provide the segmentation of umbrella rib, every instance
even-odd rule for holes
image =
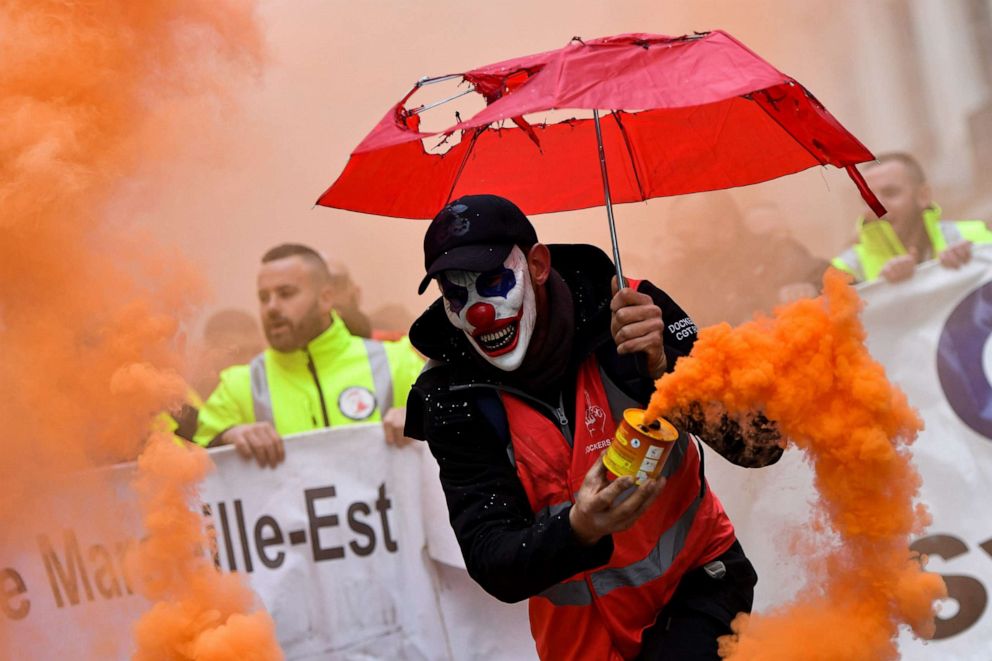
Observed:
[[[745,95],[739,98],[742,98],[756,104],[762,111],[799,145],[816,161],[822,166],[828,165],[828,161],[823,160],[815,154],[791,131],[777,118],[770,113],[763,105],[754,99]]]
[[[420,106],[411,110],[407,111],[409,115],[417,115],[449,102],[476,91],[474,87],[473,88],[465,90],[449,97],[429,104]]]
[[[617,124],[624,141],[625,146],[627,150],[632,170],[638,189],[641,201],[645,201],[647,199],[645,195],[639,175],[636,161],[634,157],[632,148],[629,137],[616,110],[610,111]]]
[[[451,197],[467,163],[467,161],[474,147],[479,136],[485,129],[485,127],[478,127],[474,130],[469,144],[454,177],[448,193],[444,201],[445,206],[451,199]]]

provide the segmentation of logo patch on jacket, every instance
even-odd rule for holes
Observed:
[[[371,391],[367,388],[358,386],[352,386],[341,392],[338,401],[338,408],[344,416],[352,420],[364,420],[370,417],[376,409],[376,402],[375,397]]]
[[[588,432],[590,436],[595,436],[605,431],[606,419],[606,415],[603,409],[592,401],[588,391],[583,392],[586,405],[584,420]]]

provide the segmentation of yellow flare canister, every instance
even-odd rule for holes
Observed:
[[[661,417],[646,423],[644,409],[629,408],[624,411],[623,419],[617,429],[613,440],[603,457],[604,466],[616,477],[631,476],[638,485],[649,478],[656,479],[660,476],[665,463],[681,433],[671,423]]]

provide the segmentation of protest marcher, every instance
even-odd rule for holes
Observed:
[[[792,235],[774,204],[754,205],[744,215],[730,193],[723,190],[676,197],[653,243],[652,251],[654,279],[676,298],[685,302],[694,320],[702,326],[725,322],[735,325],[748,321],[759,311],[769,315],[775,306],[802,297],[815,296],[828,261],[814,257]]]
[[[351,334],[359,337],[368,338],[373,337],[373,330],[371,321],[361,308],[361,289],[354,281],[346,265],[339,261],[331,261],[327,263],[330,276],[333,295],[333,309],[341,318]]]
[[[647,480],[636,487],[628,476],[609,481],[601,459],[625,407],[644,407],[657,378],[689,351],[695,339],[695,325],[669,296],[645,280],[611,291],[612,261],[592,245],[541,245],[529,220],[511,201],[491,195],[471,195],[452,201],[433,219],[424,240],[426,274],[421,293],[436,279],[442,294],[411,327],[411,342],[431,360],[411,392],[406,434],[426,440],[439,465],[450,518],[470,575],[489,593],[506,602],[529,599],[531,626],[539,655],[545,659],[717,659],[717,637],[730,633],[731,618],[750,609],[757,577],[734,534],[733,526],[705,480],[703,455],[696,441],[684,435],[658,481]],[[736,425],[724,424],[704,440],[734,463],[756,467],[776,462],[782,451],[776,444],[748,449]]]
[[[332,308],[334,300],[332,281],[324,259],[310,247],[285,243],[266,252],[257,278],[262,327],[270,347],[247,363],[222,371],[219,384],[200,411],[195,441],[202,445],[233,444],[244,457],[254,457],[261,466],[274,466],[284,459],[284,435],[361,422],[383,422],[387,442],[403,445],[409,440],[402,434],[407,394],[423,363],[406,345],[364,339],[352,335]]]
[[[932,200],[932,191],[921,166],[913,156],[899,152],[880,154],[876,160],[862,165],[865,180],[888,211],[882,220],[869,210],[858,221],[858,242],[834,259],[832,265],[850,274],[859,282],[875,280],[880,277],[890,282],[904,281],[912,276],[918,263],[937,258],[944,267],[957,268],[971,260],[971,244],[992,243],[992,233],[983,221],[975,220],[954,221],[942,219],[942,209]]]
[[[195,372],[191,378],[197,393],[210,393],[215,389],[218,383],[220,372],[230,366],[247,363],[256,355],[265,348],[265,341],[256,317],[246,310],[233,308],[225,308],[215,312],[205,321],[202,340],[195,363]]]
[[[760,200],[743,207],[741,217],[745,226],[760,239],[761,252],[753,256],[753,261],[762,263],[763,273],[759,276],[767,279],[776,289],[771,305],[766,304],[761,311],[769,314],[775,305],[786,304],[802,298],[814,298],[819,292],[824,272],[829,266],[829,260],[812,255],[808,248],[794,236],[785,214],[776,202],[769,200]]]
[[[407,309],[397,303],[388,303],[373,310],[368,314],[373,328],[372,337],[381,340],[399,340],[406,338],[413,321],[414,317]]]

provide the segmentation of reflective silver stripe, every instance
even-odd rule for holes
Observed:
[[[373,380],[376,400],[380,409],[380,415],[384,415],[393,405],[394,398],[391,372],[385,348],[380,342],[364,338],[363,342],[366,349]]]
[[[619,587],[637,587],[660,577],[666,572],[683,546],[705,492],[701,489],[699,494],[674,524],[663,533],[647,557],[624,567],[604,569],[591,574],[590,579],[596,594],[602,596]],[[571,581],[554,585],[540,594],[557,606],[574,605],[588,605],[592,598],[585,581]],[[663,471],[663,475],[667,477],[674,473],[682,463],[690,441],[689,434],[681,434]],[[564,502],[542,509],[536,516],[553,515],[562,511],[572,503]]]
[[[589,606],[592,602],[592,595],[584,579],[555,584],[537,595],[549,599],[551,603],[557,606]]]
[[[274,423],[272,408],[271,395],[268,384],[265,363],[265,353],[260,353],[251,360],[250,367],[250,375],[251,391],[255,422],[265,422]]]
[[[863,281],[866,279],[863,267],[860,258],[854,248],[850,248],[842,252],[837,258],[844,263],[856,277],[858,280]]]
[[[603,596],[619,587],[639,587],[662,576],[670,567],[676,556],[683,546],[702,500],[702,496],[698,496],[671,527],[662,534],[656,545],[645,558],[624,567],[603,569],[592,573],[590,577],[593,589],[598,596]],[[589,605],[592,601],[592,594],[584,580],[576,580],[556,584],[538,594],[557,606],[580,606]]]
[[[609,568],[594,572],[589,578],[597,595],[602,596],[619,587],[638,587],[662,576],[671,565],[675,557],[682,548],[703,498],[697,497],[675,523],[662,534],[657,544],[644,559],[621,568]]]
[[[939,221],[939,227],[945,241],[948,246],[963,240],[964,238],[960,230],[954,221]]]
[[[423,374],[432,369],[445,365],[444,362],[433,359],[428,359],[421,370],[420,374]]]
[[[565,502],[559,503],[543,508],[535,514],[535,518],[541,518],[554,516],[562,512],[572,504],[570,500]]]

